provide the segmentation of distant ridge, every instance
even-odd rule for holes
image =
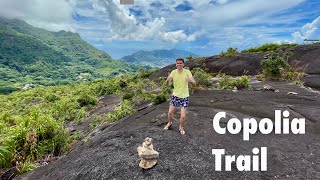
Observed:
[[[110,77],[116,75],[136,71],[139,67],[133,65],[129,65],[121,61],[112,59],[108,54],[103,51],[97,49],[92,45],[81,39],[79,34],[65,31],[53,32],[34,27],[21,20],[15,19],[8,19],[0,18],[0,94],[1,88],[8,87],[20,88],[27,84],[50,85],[66,84],[79,81]]]
[[[180,58],[178,57],[184,58],[190,55],[193,57],[197,57],[200,55],[197,55],[191,52],[176,49],[166,50],[162,49],[164,50],[143,51],[139,51],[130,55],[122,57],[121,60],[126,62],[128,63],[146,66],[157,67],[161,68],[167,66],[167,65],[175,63],[175,59]]]

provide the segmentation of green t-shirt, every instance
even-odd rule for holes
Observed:
[[[180,74],[177,69],[175,69],[170,73],[170,77],[174,78],[173,79],[174,90],[173,91],[173,95],[176,96],[180,98],[184,98],[189,96],[188,82],[187,81],[185,78],[189,76],[189,77],[193,77],[192,76],[191,72],[187,69],[183,69],[183,70]]]

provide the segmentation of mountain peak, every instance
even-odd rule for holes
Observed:
[[[170,64],[174,63],[176,58],[184,58],[190,55],[194,57],[200,56],[190,52],[174,48],[172,49],[162,49],[150,51],[146,51],[142,50],[136,52],[130,55],[122,57],[121,60],[122,60],[129,63],[141,65],[146,66],[156,67],[160,67],[160,68]]]

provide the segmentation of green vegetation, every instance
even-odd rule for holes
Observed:
[[[163,50],[143,51],[139,51],[127,56],[122,57],[121,60],[128,63],[143,66],[156,67],[160,68],[174,63],[177,58],[185,58],[186,61],[193,59],[193,58],[199,56],[190,52],[176,49],[172,49],[170,50]]]
[[[78,84],[64,85],[60,86],[38,87],[23,91],[19,91],[6,95],[0,95],[0,168],[6,168],[16,166],[21,173],[28,171],[37,166],[37,160],[41,159],[45,156],[55,156],[63,154],[68,151],[74,142],[81,140],[86,143],[90,138],[84,136],[83,132],[77,132],[71,136],[65,128],[67,124],[73,121],[81,124],[83,120],[95,106],[99,97],[108,94],[114,94],[120,96],[122,100],[118,106],[112,111],[103,116],[93,115],[92,120],[91,128],[98,126],[102,123],[110,123],[129,115],[135,112],[135,106],[144,102],[151,102],[158,104],[166,101],[170,87],[164,91],[156,92],[152,91],[161,86],[161,82],[157,83],[151,81],[146,78],[153,72],[148,70],[140,70],[137,74],[129,76],[129,75],[118,76],[107,80],[100,80]]]
[[[134,112],[133,107],[133,105],[131,101],[127,100],[123,100],[118,107],[116,107],[114,111],[105,115],[105,118],[107,122],[113,122],[122,118],[133,113]]]
[[[288,65],[288,63],[281,57],[277,54],[273,52],[268,56],[268,59],[264,60],[261,63],[262,68],[263,66],[263,73],[264,77],[270,77],[279,78],[281,75],[281,68],[286,68]]]
[[[189,55],[185,57],[185,61],[190,61],[194,59],[192,55]]]
[[[193,59],[197,60],[196,61],[200,62],[205,60],[207,58],[205,57],[197,57]]]
[[[238,55],[239,53],[237,50],[237,48],[230,48],[232,47],[228,48],[226,52],[222,52],[218,55],[221,57],[233,57]]]
[[[132,73],[138,70],[139,67],[135,65],[129,65],[123,62],[117,60],[113,60],[109,55],[102,51],[97,49],[80,38],[79,34],[64,31],[56,32],[52,32],[33,27],[25,22],[18,20],[9,20],[0,18],[0,93],[4,94],[12,92],[29,84],[35,86],[42,86],[63,85],[78,82],[88,81],[100,78],[107,78],[124,74]]]
[[[166,101],[166,96],[165,95],[161,93],[162,94],[158,94],[154,97],[153,101],[154,105],[156,105],[162,103]]]
[[[293,53],[285,52],[280,55],[279,53],[271,52],[268,56],[268,58],[262,61],[261,64],[263,68],[263,71],[261,75],[260,75],[262,78],[275,80],[284,79],[298,81],[302,80],[301,79],[305,74],[303,69],[296,68],[288,64],[287,59],[288,61],[288,57]]]
[[[212,78],[211,74],[208,73],[203,70],[204,69],[199,68],[195,68],[191,70],[193,76],[198,85],[198,86],[207,87],[211,87],[212,85],[211,78]]]
[[[251,48],[247,50],[242,51],[242,53],[246,53],[259,52],[266,52],[279,50],[285,48],[293,47],[299,45],[297,44],[279,44],[271,43],[269,44],[265,44],[258,47],[252,48]]]
[[[235,79],[232,78],[232,77],[225,74],[223,74],[221,75],[222,79],[218,81],[218,88],[221,89],[228,89],[232,90],[236,88],[237,89],[248,89],[250,86],[250,81],[249,77],[244,75],[244,76],[239,77]]]

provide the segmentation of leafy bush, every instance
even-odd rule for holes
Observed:
[[[242,76],[236,79],[234,83],[234,86],[238,88],[236,89],[248,89],[250,86],[250,81],[249,77],[244,75],[245,76]]]
[[[53,94],[50,94],[45,97],[46,101],[51,102],[55,102],[53,101],[59,100],[59,96],[58,98],[57,96]]]
[[[223,79],[218,80],[218,88],[221,89],[234,89],[236,87],[238,89],[246,89],[250,87],[250,80],[248,76],[242,76],[235,79],[232,78],[232,77],[225,74],[222,74],[221,77]]]
[[[99,83],[99,85],[95,88],[96,94],[97,92],[98,96],[101,96],[111,94],[116,92],[119,87],[116,83],[110,81],[104,82]]]
[[[115,111],[106,114],[105,117],[105,118],[107,121],[108,122],[113,122],[122,118],[133,113],[134,111],[132,105],[133,103],[131,101],[125,100],[123,101],[122,101],[120,105],[113,110]]]
[[[252,48],[251,48],[247,50],[242,51],[243,53],[250,52],[262,52],[275,51],[283,48],[287,48],[297,46],[297,44],[279,44],[272,43],[268,44],[265,44],[258,47]]]
[[[166,102],[166,96],[163,94],[159,94],[155,96],[153,100],[154,105],[160,104],[161,103]]]
[[[302,68],[297,68],[293,66],[289,65],[291,66],[289,66],[283,70],[281,75],[284,79],[296,81],[296,82],[301,83],[302,78],[305,76],[305,70]]]
[[[147,79],[137,78],[139,76],[123,76],[105,80],[99,80],[92,82],[86,82],[81,84],[77,84],[61,86],[37,87],[23,91],[17,91],[7,95],[0,95],[0,168],[4,168],[16,166],[23,172],[33,168],[33,162],[47,154],[58,155],[68,149],[68,143],[72,143],[72,140],[79,138],[79,134],[69,138],[67,131],[63,126],[71,121],[80,122],[86,117],[89,109],[97,103],[97,97],[102,95],[109,94],[124,95],[124,97],[120,105],[111,112],[102,117],[93,115],[93,123],[90,127],[98,125],[104,121],[112,122],[122,118],[134,112],[133,106],[136,102],[147,101],[161,102],[165,100],[163,92],[157,96],[153,90],[161,85],[153,82]],[[131,96],[124,93],[132,93],[131,101],[125,98]],[[170,93],[171,93],[171,86],[165,86]],[[139,77],[147,77],[146,72]]]
[[[297,68],[288,64],[287,59],[293,54],[290,52],[279,52],[283,55],[281,56],[277,53],[272,52],[269,56],[268,59],[262,61],[261,64],[263,68],[263,72],[260,76],[263,78],[277,80],[282,79],[298,81],[301,81],[302,77],[305,75],[304,70],[303,68]]]
[[[185,57],[186,61],[190,61],[194,59],[192,55],[189,55]]]
[[[264,60],[262,60],[261,64],[263,68],[263,74],[265,78],[275,78],[277,79],[281,77],[281,68],[286,68],[288,65],[288,63],[281,57],[277,54],[273,52],[268,56],[268,58]]]
[[[205,57],[197,57],[193,59],[197,60],[196,61],[200,62],[205,60],[207,58]]]
[[[13,92],[19,90],[18,88],[12,87],[0,87],[0,94],[8,94]]]
[[[20,171],[20,173],[24,173],[32,170],[37,167],[33,162],[29,161],[25,161],[24,163],[21,163],[20,167],[18,167]]]
[[[228,48],[226,52],[222,52],[218,55],[221,57],[233,57],[238,55],[239,53],[237,50],[237,48],[230,48],[232,47]]]
[[[125,100],[130,100],[134,97],[134,93],[127,93],[123,95],[122,99]]]
[[[33,161],[42,155],[51,153],[58,155],[62,150],[67,141],[67,134],[63,127],[63,123],[47,116],[41,113],[39,109],[35,109],[25,117],[15,117],[15,127],[10,127],[6,128],[3,132],[3,136],[0,136],[0,141],[2,145],[0,149],[0,163],[1,161],[0,167],[8,167],[14,164],[18,165],[18,168],[22,168],[22,171],[26,170],[30,170],[31,166],[29,162]]]
[[[211,78],[213,77],[208,73],[203,70],[204,69],[199,68],[195,68],[191,70],[192,73],[195,80],[197,84],[205,87],[211,87],[212,85]]]
[[[234,80],[229,76],[225,74],[222,74],[221,77],[223,79],[218,80],[218,88],[221,89],[233,89],[234,85]]]
[[[81,107],[87,106],[90,105],[96,105],[97,101],[95,97],[90,94],[90,91],[88,91],[80,93],[79,97],[78,97],[77,101]]]
[[[138,73],[135,75],[135,77],[141,79],[147,78],[155,71],[153,70],[139,69]]]
[[[161,93],[167,96],[168,98],[169,96],[170,95],[171,95],[173,87],[173,84],[169,85],[167,85],[165,81],[166,81],[166,78],[159,78],[159,82],[158,83],[161,89]]]

